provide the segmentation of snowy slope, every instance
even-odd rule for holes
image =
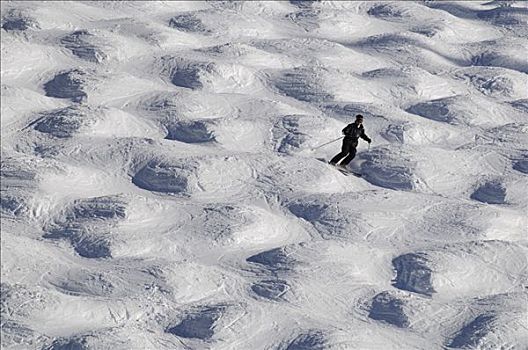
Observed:
[[[1,250],[1,349],[446,349],[528,349],[527,273],[528,199],[528,10],[526,3],[507,1],[462,2],[230,1],[179,2],[103,1],[48,2],[2,1],[1,59],[2,215]],[[340,130],[359,113],[365,116],[366,133],[374,140],[370,149],[361,141],[352,168],[364,177],[345,176],[316,158],[328,159],[339,151],[339,143],[316,147],[340,136]]]

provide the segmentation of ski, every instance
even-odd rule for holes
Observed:
[[[362,175],[362,174],[354,172],[345,168],[342,168],[338,166],[330,164],[329,162],[322,158],[315,158],[318,160],[330,166],[331,166],[346,176],[351,175],[353,175],[357,177],[361,177]]]

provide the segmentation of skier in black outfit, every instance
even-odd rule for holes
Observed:
[[[360,137],[366,141],[370,144],[371,140],[365,133],[364,128],[362,124],[363,120],[363,115],[358,114],[354,123],[348,125],[341,131],[345,136],[343,140],[341,152],[331,159],[329,163],[332,165],[336,165],[341,159],[342,161],[337,165],[344,168],[349,164],[348,163],[353,160],[356,154],[356,148]]]

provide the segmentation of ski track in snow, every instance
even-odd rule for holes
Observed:
[[[1,340],[3,349],[418,349],[528,349],[527,277],[528,71],[528,9],[522,1],[443,2],[248,1],[166,2],[118,1],[32,2],[2,1],[1,44],[2,229],[1,236]],[[315,158],[329,158],[339,151],[339,143],[312,149],[335,138],[358,112],[365,116],[366,133],[374,139],[370,149],[361,140],[352,168],[364,177],[345,176]]]

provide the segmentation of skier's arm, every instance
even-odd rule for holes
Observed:
[[[365,134],[364,129],[362,129],[360,137],[369,143],[371,143],[371,139]]]
[[[343,130],[342,128],[342,133],[343,135],[347,135],[348,134],[350,129],[350,125],[347,125]]]

